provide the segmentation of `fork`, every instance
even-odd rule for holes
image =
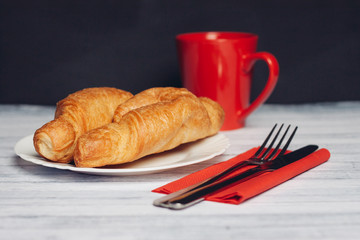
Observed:
[[[212,177],[206,180],[165,196],[155,200],[153,204],[156,206],[160,206],[167,202],[172,202],[194,193],[219,180],[227,176],[237,170],[245,166],[257,165],[261,165],[267,162],[272,160],[277,157],[284,155],[294,136],[296,132],[298,127],[296,126],[289,138],[280,152],[279,154],[278,151],[291,125],[288,126],[285,132],[282,136],[280,140],[274,149],[272,148],[276,141],[284,125],[282,124],[272,140],[269,146],[267,148],[266,146],[270,139],[273,133],[277,126],[276,123],[258,150],[247,160],[236,164]]]

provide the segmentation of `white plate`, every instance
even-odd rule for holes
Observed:
[[[229,141],[223,134],[219,133],[218,134],[195,142],[182,145],[170,151],[165,152],[148,156],[133,162],[114,166],[109,166],[98,168],[80,168],[76,167],[72,164],[68,164],[52,162],[45,159],[38,155],[33,146],[33,135],[25,137],[18,141],[15,147],[15,153],[24,160],[47,167],[73,171],[82,173],[98,175],[111,175],[115,176],[148,174],[167,170],[179,167],[186,166],[208,160],[225,152],[229,145]]]

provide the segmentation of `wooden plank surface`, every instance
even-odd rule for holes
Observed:
[[[44,123],[52,119],[54,112],[54,107],[19,105],[0,105],[0,239],[179,239],[360,239],[360,102],[331,103],[295,105],[264,105],[249,118],[244,129],[223,132],[230,140],[231,145],[223,155],[201,163],[155,174],[117,177],[95,176],[48,168],[27,162],[17,157],[14,152],[14,144],[23,137],[31,134]],[[209,202],[204,202],[186,210],[176,211],[154,207],[151,202],[162,195],[150,192],[155,188],[216,163],[230,158],[260,144],[275,122],[299,125],[297,136],[289,148],[294,149],[307,144],[317,144],[321,147],[329,149],[332,155],[329,161],[285,183],[239,205],[232,205]]]

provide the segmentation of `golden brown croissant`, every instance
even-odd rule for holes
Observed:
[[[147,155],[162,152],[176,147],[181,144],[193,141],[213,135],[219,131],[224,119],[224,112],[219,104],[207,98],[198,98],[194,95],[185,89],[172,88],[154,88],[146,90],[134,96],[119,106],[114,115],[114,123],[108,124],[88,132],[79,138],[74,155],[74,161],[76,166],[81,167],[97,167],[118,164],[133,161]]]
[[[128,99],[132,97],[131,93],[115,88],[101,87],[103,88],[87,88],[72,94],[57,103],[55,115],[55,119],[47,123],[35,132],[33,140],[36,151],[45,158],[54,161],[66,163],[71,161],[73,157],[73,153],[77,140],[81,135],[90,130],[112,122],[114,112],[118,105],[124,102]]]

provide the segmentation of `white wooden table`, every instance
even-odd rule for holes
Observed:
[[[114,177],[94,176],[49,168],[29,163],[17,157],[13,149],[16,142],[23,137],[33,133],[36,129],[53,117],[54,108],[23,105],[0,105],[0,239],[157,239],[341,239],[360,239],[360,102],[345,102],[305,105],[265,105],[255,112],[248,120],[245,129],[223,132],[230,139],[231,145],[223,155],[202,163],[149,175]],[[226,160],[259,144],[275,122],[299,125],[299,130],[290,148],[294,149],[310,143],[329,149],[332,155],[328,162],[239,205],[232,205],[209,202],[205,202],[181,211],[174,211],[153,206],[151,201],[163,195],[150,192],[155,188],[218,162]]]

